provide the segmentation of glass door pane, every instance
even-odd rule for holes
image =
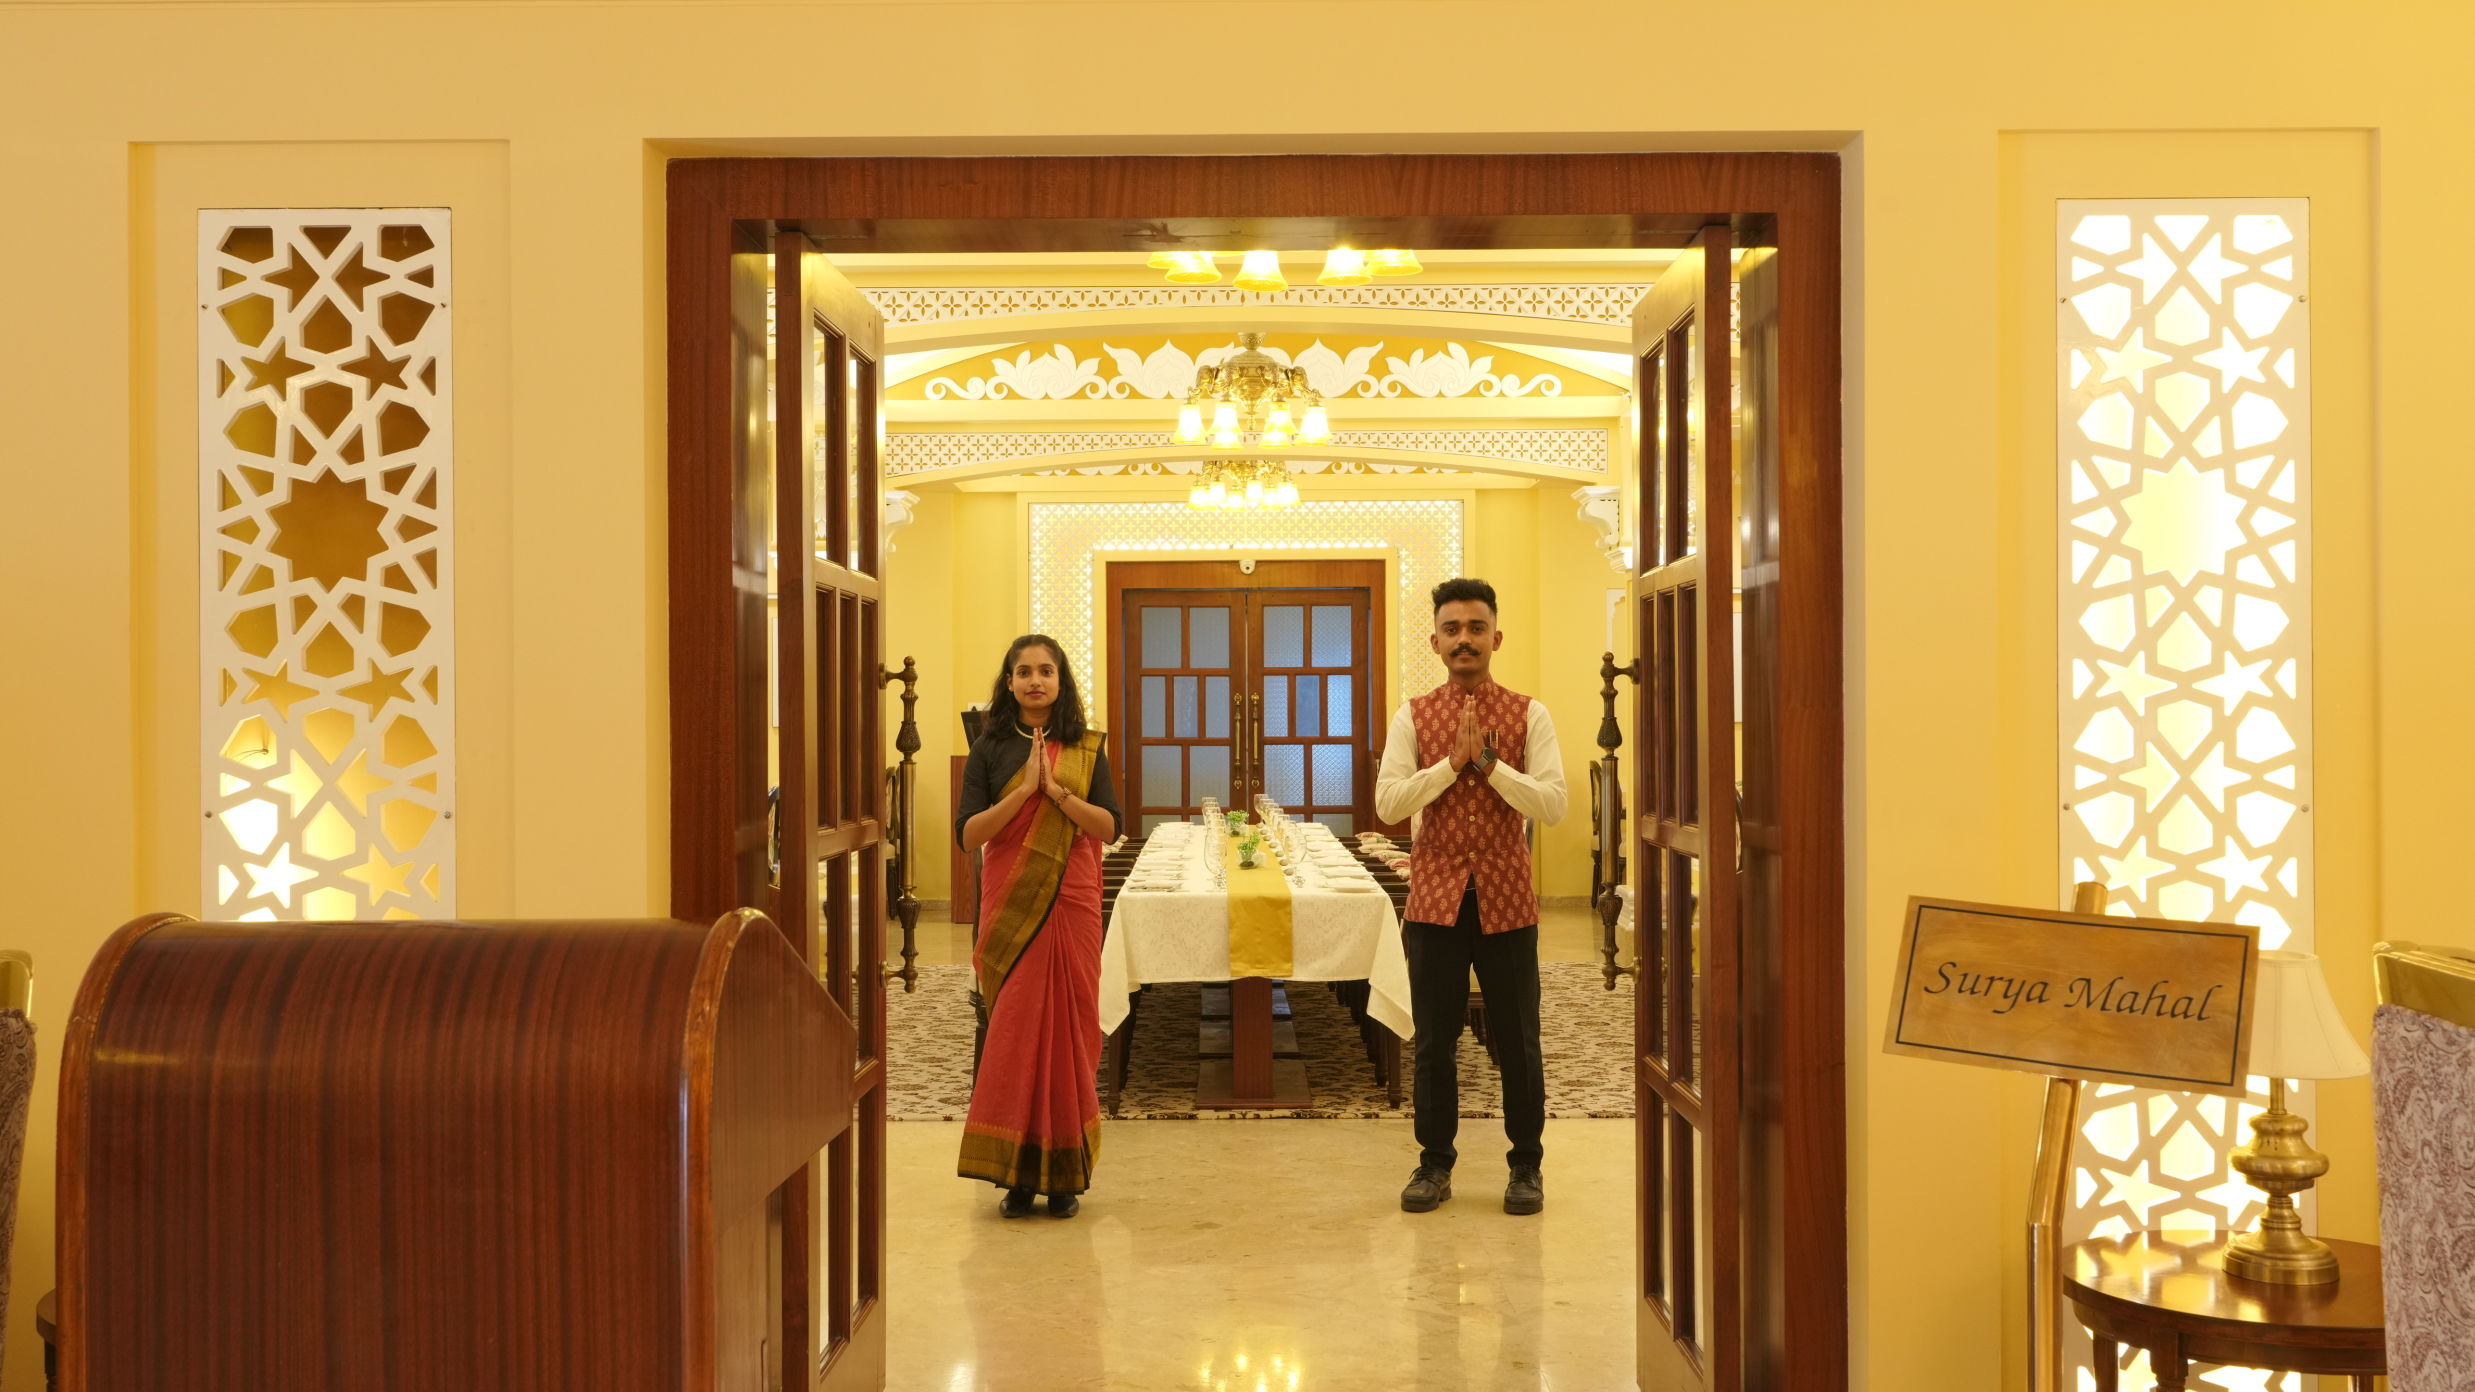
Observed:
[[[1237,707],[1244,690],[1236,683],[1236,638],[1245,628],[1244,593],[1225,589],[1173,590],[1148,589],[1125,591],[1120,640],[1127,655],[1124,676],[1128,815],[1130,824],[1144,835],[1162,823],[1189,818],[1205,796],[1228,806],[1243,805],[1246,722]]]

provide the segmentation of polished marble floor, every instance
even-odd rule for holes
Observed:
[[[1468,1389],[1472,1392],[1606,1392],[1634,1386],[1630,1121],[1550,1121],[1547,1134],[1548,1211],[1526,1219],[1500,1212],[1501,1132],[1495,1121],[1465,1121],[1457,1195],[1437,1213],[1411,1215],[1396,1206],[1416,1153],[1407,1121],[1132,1122],[1108,1128],[1094,1187],[1077,1219],[1000,1219],[993,1189],[953,1177],[958,1124],[904,1123],[890,1127],[889,1387],[896,1392],[1150,1392],[1324,1392],[1328,1389]]]

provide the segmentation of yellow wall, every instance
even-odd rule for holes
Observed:
[[[2052,899],[2050,437],[2030,419],[2052,379],[2032,319],[2051,310],[2040,225],[2056,195],[2314,193],[2317,201],[2321,940],[2357,1028],[2366,1026],[2359,945],[2383,934],[2464,938],[2456,864],[2475,761],[2459,715],[2471,680],[2461,598],[2475,586],[2458,378],[2475,271],[2456,243],[2475,215],[2466,167],[2475,94],[2456,69],[2475,28],[2463,7],[2215,6],[2112,0],[2070,7],[1782,0],[1746,31],[1623,0],[1358,1],[1342,38],[1298,42],[1269,65],[1241,46],[1194,40],[1226,29],[1226,11],[1183,3],[641,4],[194,4],[0,8],[0,260],[13,274],[0,374],[11,390],[0,557],[15,795],[0,814],[10,942],[38,955],[44,1041],[7,1330],[10,1389],[34,1385],[28,1307],[50,1283],[53,1046],[79,971],[106,932],[139,909],[194,906],[181,813],[196,775],[178,735],[193,697],[178,584],[189,382],[181,371],[182,256],[157,240],[200,202],[452,202],[460,277],[461,812],[466,913],[645,913],[665,904],[660,169],[663,153],[1732,148],[1840,149],[1847,153],[1851,1258],[1858,1385],[1887,1389],[2000,1385],[2020,1143],[2015,1079],[1875,1056],[1882,982],[1900,903],[1912,891],[2045,903]],[[957,562],[956,652],[988,653],[1020,581]],[[2332,1128],[2331,1230],[2369,1234],[2369,1165]],[[953,501],[955,556],[1012,534],[1001,496]],[[1253,14],[1304,39],[1341,7],[1276,3]],[[2335,1084],[2324,1115],[2361,1117],[2362,1084]],[[2242,158],[2188,131],[2250,132]]]

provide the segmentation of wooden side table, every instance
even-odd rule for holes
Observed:
[[[2169,1230],[2078,1242],[2064,1249],[2065,1293],[2095,1340],[2097,1392],[2116,1392],[2119,1345],[2147,1349],[2160,1390],[2184,1392],[2191,1361],[2282,1371],[2351,1376],[2356,1392],[2372,1392],[2375,1376],[2386,1372],[2380,1249],[2373,1245],[2326,1238],[2341,1264],[2339,1282],[2318,1286],[2280,1286],[2227,1277],[2222,1268],[2223,1232]]]

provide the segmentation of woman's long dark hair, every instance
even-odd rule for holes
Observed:
[[[1080,691],[1064,648],[1049,636],[1034,633],[1020,636],[1010,644],[994,684],[984,727],[987,736],[1012,737],[1020,720],[1020,707],[1010,688],[1009,677],[1019,655],[1028,647],[1044,647],[1054,655],[1058,671],[1058,691],[1052,705],[1046,734],[1070,746],[1080,741],[1086,733],[1086,717]]]

